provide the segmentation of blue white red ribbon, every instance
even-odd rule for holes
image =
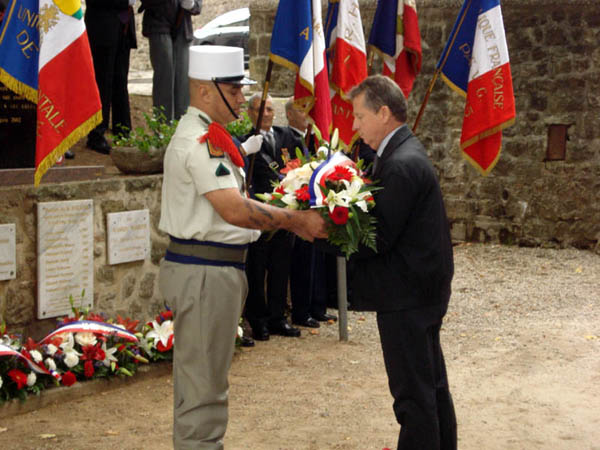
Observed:
[[[89,332],[107,336],[115,335],[120,338],[133,342],[137,342],[138,338],[133,334],[120,327],[111,324],[100,322],[82,320],[84,321],[79,321],[71,322],[55,330],[45,337],[40,343],[44,343],[47,342],[56,336],[65,333]]]

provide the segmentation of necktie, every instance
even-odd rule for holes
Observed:
[[[371,173],[374,174],[377,168],[377,167],[379,160],[379,155],[376,154],[373,163]]]
[[[268,131],[270,132],[266,132],[264,138],[267,143],[268,144],[270,153],[274,156],[276,151],[275,139],[272,132]]]

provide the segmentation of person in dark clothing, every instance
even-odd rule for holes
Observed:
[[[367,145],[377,151],[371,176],[384,189],[374,192],[375,202],[373,213],[377,220],[377,252],[364,248],[351,257],[349,280],[352,288],[352,304],[355,309],[376,311],[378,326],[390,391],[394,399],[394,413],[401,426],[398,443],[399,450],[436,449],[452,450],[457,448],[456,419],[440,342],[440,328],[448,306],[454,269],[453,254],[448,222],[439,182],[422,145],[406,125],[406,99],[396,84],[387,77],[376,75],[367,78],[350,92],[354,114],[353,126]]]
[[[167,120],[178,119],[185,113],[190,101],[188,78],[189,56],[189,47],[193,37],[193,33],[191,16],[200,14],[202,6],[202,0],[142,0],[139,11],[144,13],[142,21],[142,34],[149,39],[150,58],[153,70],[153,84],[152,89],[153,107],[161,109],[165,115]]]
[[[110,153],[110,146],[104,135],[109,126],[109,120],[112,119],[112,133],[128,132],[131,128],[131,121],[128,88],[128,78],[130,54],[130,50],[137,47],[133,6],[136,0],[87,0],[84,18],[92,55],[96,80],[102,105],[102,122],[87,135],[87,147],[95,151],[105,154]]]
[[[291,326],[285,316],[291,255],[294,240],[293,235],[283,229],[272,233],[263,233],[260,238],[249,246],[247,263],[248,293],[245,309],[245,316],[251,326],[254,340],[268,340],[271,333],[291,337],[298,337],[301,333],[299,329]],[[302,140],[290,133],[287,127],[272,126],[274,115],[272,100],[269,96],[266,101],[263,117],[260,128],[264,137],[260,151],[255,155],[251,177],[250,193],[259,193],[272,192],[271,182],[282,178],[280,171],[294,153],[297,146],[302,148]],[[256,128],[261,98],[261,94],[255,94],[248,101],[248,115]],[[256,132],[252,132],[241,139],[244,140]]]

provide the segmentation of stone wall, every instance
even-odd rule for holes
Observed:
[[[438,79],[417,131],[438,171],[455,240],[465,240],[525,245],[573,246],[600,250],[600,95],[597,90],[600,82],[600,2],[592,0],[503,0],[502,9],[510,56],[517,111],[516,124],[504,131],[502,155],[490,176],[483,177],[462,158],[459,146],[464,100]],[[423,66],[409,99],[409,117],[415,118],[462,2],[457,0],[417,0],[423,51]],[[251,2],[250,71],[253,79],[264,80],[270,43],[270,35],[278,1],[255,0]],[[548,142],[548,127],[553,124],[569,125],[565,161],[545,161]],[[275,66],[269,91],[278,95],[291,95],[294,75],[283,67]],[[376,6],[376,0],[359,0],[367,38]]]
[[[109,180],[43,185],[37,189],[31,186],[0,187],[0,223],[16,223],[16,242],[17,274],[14,280],[0,281],[0,323],[3,319],[12,331],[21,331],[26,335],[39,339],[56,326],[56,319],[36,320],[37,276],[37,222],[36,205],[40,202],[87,199],[94,199],[94,248],[93,252],[94,272],[94,312],[106,312],[109,317],[123,316],[143,320],[147,320],[163,308],[163,301],[158,290],[158,263],[163,256],[167,245],[167,237],[158,231],[158,223],[160,216],[161,175],[134,177],[121,177]],[[146,260],[113,265],[107,265],[106,248],[106,213],[150,209],[151,257]]]

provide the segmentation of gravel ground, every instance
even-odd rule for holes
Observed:
[[[518,450],[527,449],[578,450],[600,450],[600,304],[599,300],[600,256],[587,251],[508,247],[476,244],[463,244],[455,247],[456,274],[453,284],[453,295],[441,336],[459,425],[459,449],[464,450]],[[393,417],[374,313],[349,312],[349,342],[338,341],[338,325],[324,325],[314,334],[303,328],[301,339],[277,337],[236,353],[230,375],[230,420],[225,442],[227,449],[278,450],[353,450],[394,448],[399,428]],[[172,383],[167,374],[73,401],[58,402],[30,413],[9,417],[0,413],[0,448],[23,449],[170,449],[171,445]]]

